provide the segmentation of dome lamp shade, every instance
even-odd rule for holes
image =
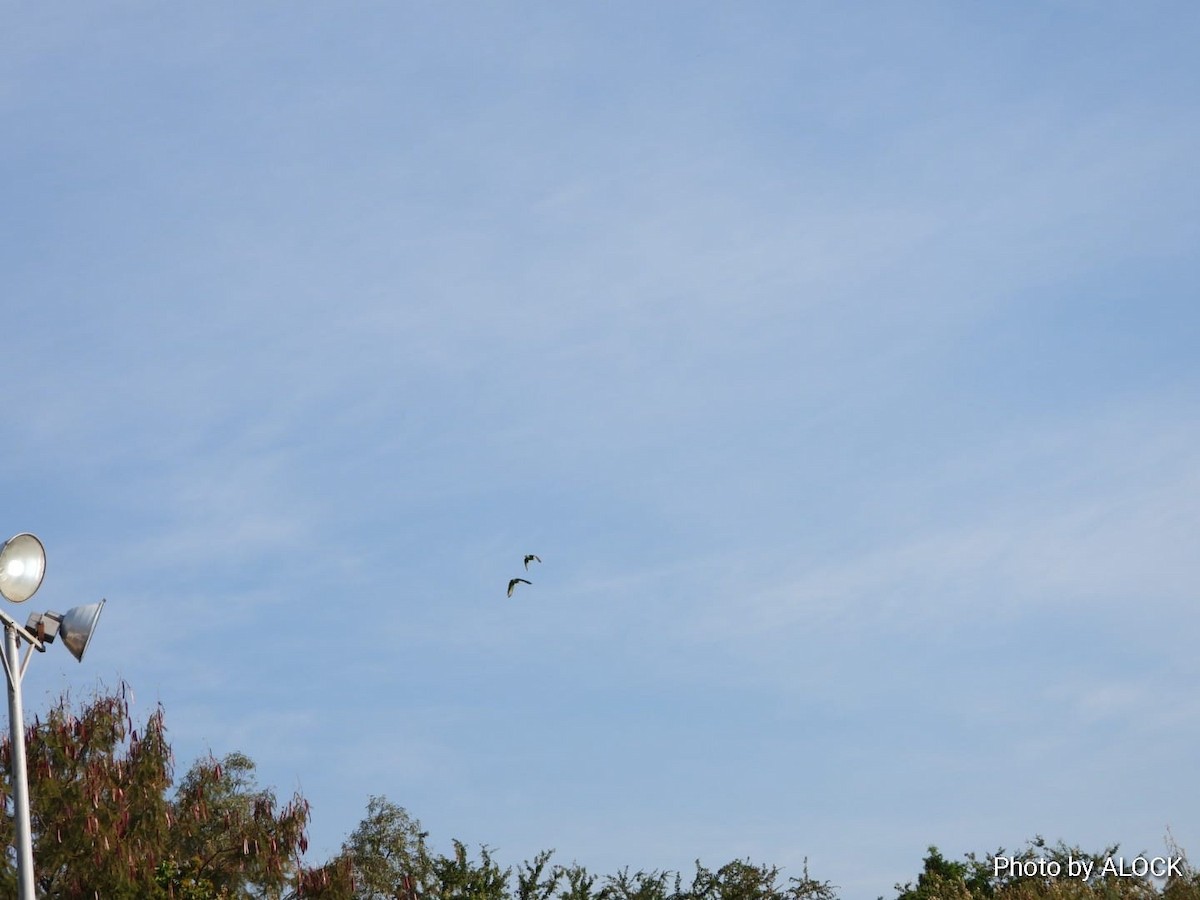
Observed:
[[[23,602],[33,596],[41,585],[45,570],[46,558],[43,546],[35,534],[21,533],[9,539],[0,549],[0,595],[12,602],[18,603]]]

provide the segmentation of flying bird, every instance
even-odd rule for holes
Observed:
[[[521,583],[530,584],[532,583],[520,577],[509,580],[508,585],[507,596],[511,598],[513,594],[516,584]]]
[[[527,554],[524,558],[525,569],[528,570],[529,563],[532,561],[537,561],[535,562],[541,563],[541,559],[537,555],[531,554]]]

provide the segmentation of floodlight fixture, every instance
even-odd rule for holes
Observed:
[[[0,549],[0,595],[11,602],[20,603],[30,598],[38,590],[44,577],[46,560],[44,548],[40,541],[34,534],[22,533],[8,539]]]
[[[31,635],[35,635],[42,644],[38,649],[44,651],[44,645],[52,642],[60,635],[64,645],[78,661],[82,662],[83,656],[89,644],[96,624],[106,601],[103,599],[97,603],[73,607],[63,614],[50,611],[32,614],[24,627]]]
[[[74,607],[63,614],[49,612],[32,614],[24,628],[0,607],[0,622],[3,626],[3,652],[0,658],[8,684],[13,828],[15,840],[18,900],[35,900],[30,808],[21,689],[23,677],[34,650],[44,653],[46,645],[61,635],[63,645],[81,662],[106,600],[97,603]],[[32,534],[22,532],[0,546],[0,596],[16,604],[28,600],[40,587],[45,571],[45,552],[40,540]],[[19,654],[20,640],[28,644],[23,660]]]

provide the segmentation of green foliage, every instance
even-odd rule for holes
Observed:
[[[425,842],[426,834],[406,810],[383,797],[372,796],[369,801],[365,817],[344,843],[339,855],[324,866],[299,872],[293,897],[308,900],[511,900],[508,888],[511,870],[498,867],[486,845],[482,847],[477,861],[471,858],[464,843],[453,841],[454,851],[450,856],[430,854]]]
[[[438,856],[431,858],[431,874],[428,893],[420,896],[422,900],[510,900],[508,885],[511,869],[501,869],[492,857],[490,849],[485,846],[480,848],[480,858],[477,863],[471,860],[463,843],[455,839],[453,857]]]
[[[1061,842],[1051,846],[1041,837],[1036,837],[1019,851],[1012,854],[1000,849],[980,860],[973,854],[967,854],[963,863],[944,859],[936,847],[931,847],[916,885],[897,885],[897,900],[1200,900],[1200,876],[1185,863],[1182,876],[1172,876],[1160,887],[1152,877],[1106,871],[1104,861],[1120,857],[1118,846],[1111,846],[1099,853],[1089,853]],[[1087,865],[1088,877],[1042,874],[1051,870],[1050,863],[1057,864],[1061,873],[1067,873],[1070,860]],[[1045,863],[1041,866],[995,865],[1000,858],[1018,863]],[[1186,860],[1181,850],[1169,841],[1168,855]]]
[[[558,896],[560,900],[597,900],[598,894],[594,887],[598,877],[588,873],[586,868],[574,863],[566,867],[559,867],[557,871],[564,886],[561,889]]]
[[[239,898],[278,898],[294,876],[297,856],[304,851],[308,805],[299,795],[280,810],[272,793],[254,787],[252,761],[240,754],[195,762],[171,797],[173,769],[162,708],[157,708],[139,730],[129,716],[128,688],[124,685],[112,693],[98,694],[76,709],[64,695],[42,721],[37,718],[26,734],[35,879],[39,897],[52,900],[232,900]],[[15,861],[5,854],[0,860],[0,896],[16,896]],[[0,842],[15,843],[10,815],[0,820]],[[0,742],[0,765],[10,772],[11,746]],[[0,800],[11,809],[8,781],[0,790]]]
[[[365,816],[334,859],[313,868],[301,865],[310,806],[299,794],[281,807],[272,791],[256,786],[253,761],[239,752],[195,761],[172,793],[173,767],[162,708],[156,708],[139,729],[130,718],[127,686],[97,695],[76,709],[65,696],[26,731],[36,886],[42,900],[377,900],[837,900],[833,886],[810,877],[806,861],[802,876],[783,880],[780,867],[736,859],[713,871],[697,862],[689,885],[678,872],[624,870],[601,878],[577,864],[552,865],[553,851],[544,851],[514,869],[501,867],[485,845],[475,859],[457,839],[449,856],[431,852],[419,822],[385,797],[370,797]],[[1116,845],[1093,855],[1061,842],[1051,847],[1039,836],[1015,853],[967,854],[962,861],[949,860],[931,845],[915,884],[896,885],[897,900],[1200,900],[1200,876],[1169,837],[1167,855],[1184,863],[1165,883],[1146,876],[1104,872],[1104,861],[1119,854]],[[1090,877],[1050,877],[1020,865],[996,866],[1000,860],[1067,864],[1068,860],[1091,862]],[[10,784],[0,783],[0,845],[14,845]],[[15,896],[17,881],[11,853],[0,855],[0,896]],[[0,740],[0,763],[6,775],[11,766],[11,746]]]
[[[366,816],[343,846],[342,855],[348,862],[353,873],[356,900],[391,900],[412,890],[427,891],[431,865],[424,844],[424,834],[420,829],[420,823],[410,817],[406,810],[382,797],[371,796]]]
[[[517,873],[517,885],[516,900],[551,900],[562,875],[557,867],[552,867],[548,873],[546,869],[553,851],[544,851],[535,857],[533,862],[525,861]]]
[[[171,782],[171,762],[161,707],[153,712],[139,733],[128,716],[127,690],[123,685],[116,693],[96,697],[76,712],[65,696],[50,711],[45,722],[37,720],[27,729],[26,742],[36,883],[40,893],[47,898],[93,898],[96,894],[116,900],[155,896],[145,888],[155,885],[160,851],[170,831],[171,811],[165,793]],[[0,863],[0,894],[16,896],[16,870],[7,855]],[[0,825],[0,840],[11,846],[14,842],[12,821],[7,815]],[[11,746],[6,739],[0,747],[0,762],[6,774],[11,770]],[[2,794],[7,809],[11,804],[7,779]]]
[[[696,860],[696,871],[691,889],[685,892],[677,889],[675,893],[676,900],[832,900],[836,896],[831,885],[826,882],[818,882],[810,878],[806,863],[802,877],[789,879],[790,887],[780,884],[781,869],[772,865],[756,865],[747,860],[734,860],[713,873]]]
[[[1168,853],[1182,861],[1182,872],[1180,876],[1169,878],[1162,892],[1162,900],[1200,900],[1200,872],[1191,866],[1184,851],[1177,845],[1169,832],[1166,840]]]
[[[632,876],[626,867],[615,875],[606,877],[600,900],[668,900],[669,893],[667,887],[672,873],[656,871],[647,872],[639,871]]]
[[[173,816],[169,842],[163,848],[179,874],[181,889],[190,883],[202,885],[216,897],[237,897],[255,895],[279,897],[292,880],[296,857],[308,847],[305,832],[309,814],[308,802],[297,795],[280,809],[272,791],[256,787],[253,762],[243,754],[233,752],[219,761],[212,757],[196,761],[181,781],[171,805]]]
[[[465,845],[455,839],[451,855],[431,853],[419,822],[386,798],[372,796],[365,817],[344,844],[338,856],[325,866],[300,872],[294,897],[309,900],[834,900],[835,895],[828,883],[810,879],[806,865],[802,876],[781,884],[779,867],[758,865],[738,859],[713,872],[698,863],[690,887],[684,888],[680,875],[659,871],[630,873],[628,868],[602,879],[575,863],[568,866],[552,865],[553,851],[544,851],[514,869],[499,867],[487,845],[480,848],[478,859],[472,859]]]
[[[973,857],[968,857],[969,862],[963,863],[946,860],[935,845],[928,848],[929,855],[925,858],[923,872],[918,876],[917,884],[895,885],[899,894],[896,900],[980,900],[991,897],[991,888],[982,870],[982,864],[975,861]]]

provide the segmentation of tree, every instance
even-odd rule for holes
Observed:
[[[753,864],[748,860],[736,860],[712,872],[697,862],[691,888],[684,889],[680,875],[665,871],[631,873],[627,868],[602,880],[574,862],[569,866],[552,865],[553,850],[543,851],[514,869],[499,867],[487,845],[481,846],[478,860],[472,860],[463,842],[454,839],[452,855],[430,853],[421,824],[399,806],[383,797],[371,796],[365,817],[345,842],[338,856],[325,866],[301,872],[294,900],[565,900],[836,900],[831,885],[810,878],[806,862],[802,877],[794,877],[782,885],[779,867]]]
[[[517,883],[516,900],[551,900],[559,883],[563,876],[563,870],[556,866],[547,869],[553,851],[543,851],[537,855],[533,861],[525,861],[517,872]]]
[[[256,787],[253,762],[241,753],[230,753],[219,761],[211,757],[197,761],[183,778],[172,802],[173,824],[166,847],[166,860],[176,875],[166,880],[168,886],[202,885],[216,897],[264,896],[277,899],[291,882],[298,867],[296,860],[308,847],[305,831],[309,817],[309,804],[299,795],[280,808],[272,791]]]
[[[936,846],[930,846],[923,864],[923,871],[918,877],[916,887],[910,883],[895,886],[899,892],[897,900],[981,900],[992,897],[990,885],[972,856],[967,863],[956,862],[945,859]]]
[[[606,877],[601,893],[601,900],[668,900],[668,883],[671,873],[657,870],[646,872],[640,870],[631,876],[627,867],[614,874]]]
[[[818,882],[810,878],[806,861],[802,877],[790,879],[790,887],[784,887],[779,880],[781,871],[778,866],[754,864],[748,860],[732,860],[714,873],[696,861],[696,871],[690,891],[682,891],[677,884],[676,897],[680,900],[833,900],[835,895],[832,886],[825,882]]]
[[[343,845],[342,854],[349,862],[353,875],[356,900],[391,900],[416,892],[423,894],[429,889],[428,881],[432,870],[419,821],[412,819],[405,809],[382,797],[371,796],[368,803],[366,816]]]
[[[345,841],[339,854],[326,865],[299,873],[294,898],[306,900],[511,900],[507,887],[511,871],[498,867],[486,846],[481,848],[478,862],[471,859],[464,844],[455,840],[453,855],[430,854],[426,842],[427,834],[405,809],[383,797],[372,796],[369,800],[365,817]]]
[[[501,869],[492,857],[490,849],[486,846],[480,847],[480,859],[477,864],[470,859],[465,845],[457,840],[453,840],[454,853],[452,857],[438,855],[431,859],[432,867],[428,893],[407,900],[509,900],[508,883],[511,869]]]
[[[1200,900],[1200,872],[1191,866],[1185,852],[1176,842],[1168,830],[1166,842],[1168,854],[1181,861],[1181,872],[1178,876],[1174,875],[1167,879],[1162,892],[1163,900]]]
[[[945,859],[936,847],[931,846],[916,884],[897,885],[898,900],[1159,900],[1200,900],[1200,876],[1188,866],[1181,850],[1169,840],[1168,851],[1184,862],[1182,874],[1169,877],[1160,891],[1151,877],[1127,872],[1119,874],[1105,862],[1119,858],[1119,846],[1113,845],[1098,853],[1089,853],[1061,842],[1050,846],[1040,835],[1014,854],[1000,849],[981,860],[969,852],[962,863]],[[1073,860],[1076,868],[1068,867]]]
[[[559,868],[559,874],[565,881],[565,887],[559,892],[559,900],[597,900],[599,893],[593,889],[597,879],[596,875],[589,874],[585,868],[577,863],[568,866]]]
[[[255,788],[252,777],[253,763],[239,754],[196,762],[171,797],[173,769],[162,707],[157,707],[139,730],[129,715],[129,688],[124,684],[111,693],[98,693],[76,710],[66,694],[50,709],[44,722],[37,718],[26,732],[35,877],[39,895],[50,900],[167,900],[213,900],[280,896],[305,846],[308,805],[299,795],[279,810],[272,793]],[[11,786],[6,777],[0,796],[7,813],[0,824],[0,843],[13,845]],[[15,896],[17,876],[12,858],[0,858],[0,896]],[[0,741],[0,762],[7,776],[11,766],[11,745]]]
[[[96,894],[117,899],[139,897],[139,887],[154,884],[158,859],[170,827],[170,806],[164,794],[171,782],[171,762],[161,707],[150,715],[139,735],[128,716],[127,688],[123,685],[116,693],[96,697],[75,713],[65,695],[49,712],[45,723],[37,719],[25,730],[36,885],[42,895],[53,898],[91,897]],[[0,826],[0,840],[11,846],[14,842],[10,786],[7,777],[1,794],[7,814]],[[17,877],[13,861],[6,857],[0,864],[0,893],[15,897]],[[11,771],[11,744],[6,738],[0,745],[0,761],[6,775]]]

